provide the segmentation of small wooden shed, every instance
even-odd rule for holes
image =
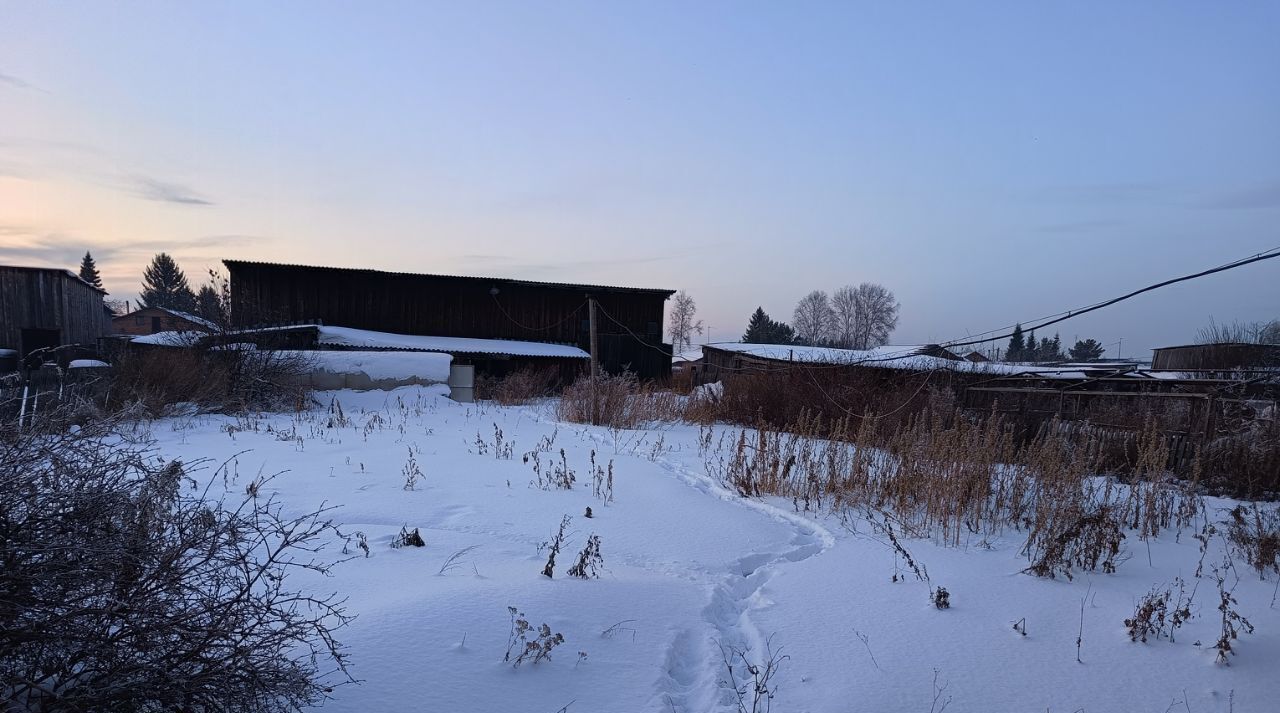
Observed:
[[[95,351],[99,339],[110,331],[110,315],[104,303],[106,292],[86,282],[66,269],[13,266],[0,266],[0,349],[15,349],[25,358],[34,351],[68,345],[79,345]]]

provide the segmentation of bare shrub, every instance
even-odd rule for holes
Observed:
[[[749,649],[721,644],[722,658],[726,677],[719,682],[733,693],[738,713],[766,713],[771,710],[773,701],[778,689],[775,679],[782,665],[790,657],[781,654],[781,649],[773,650],[771,636],[766,639],[763,657],[753,657]]]
[[[492,400],[504,406],[523,405],[537,399],[553,395],[560,380],[557,370],[551,367],[527,367],[497,378],[484,375],[476,379],[476,395],[478,399]]]
[[[346,654],[333,635],[349,621],[340,598],[312,594],[291,585],[290,572],[327,573],[333,562],[321,553],[339,534],[323,509],[295,517],[272,498],[246,497],[238,503],[217,502],[192,489],[182,462],[159,463],[150,451],[101,426],[64,434],[9,435],[0,440],[0,590],[0,697],[22,710],[209,710],[286,711],[320,702],[335,684],[348,680]]]
[[[1104,505],[1063,518],[1053,518],[1046,526],[1033,531],[1024,548],[1033,563],[1024,571],[1042,577],[1054,578],[1056,574],[1061,574],[1069,580],[1073,578],[1072,567],[1093,571],[1101,568],[1104,573],[1115,573],[1121,544],[1125,537],[1115,513],[1110,506]]]
[[[1190,608],[1194,598],[1194,590],[1189,596],[1185,591],[1185,584],[1179,577],[1175,582],[1177,589],[1177,596],[1175,600],[1172,587],[1155,587],[1140,599],[1132,616],[1123,621],[1131,641],[1147,642],[1149,637],[1158,639],[1166,636],[1172,643],[1175,639],[1176,630],[1194,616]]]
[[[1280,508],[1264,508],[1255,502],[1250,508],[1240,504],[1230,510],[1227,525],[1227,538],[1235,550],[1243,555],[1250,566],[1256,570],[1261,578],[1268,568],[1280,575]]]

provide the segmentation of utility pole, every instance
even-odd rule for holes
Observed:
[[[596,306],[595,298],[589,295],[589,328],[590,350],[591,390],[592,401],[591,416],[592,425],[598,425],[598,410],[597,383],[599,375],[599,359]]]

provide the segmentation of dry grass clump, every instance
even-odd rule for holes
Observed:
[[[526,367],[497,378],[483,375],[476,380],[477,398],[495,401],[503,406],[522,405],[537,399],[553,395],[560,380],[558,371],[551,367]]]
[[[1140,444],[1141,458],[1127,481],[1096,477],[1101,448],[1085,433],[1062,429],[1052,421],[1027,440],[995,414],[979,418],[955,408],[944,396],[936,397],[889,437],[881,436],[874,418],[843,418],[830,422],[805,414],[784,429],[744,428],[721,434],[718,442],[707,428],[701,442],[707,469],[744,496],[781,496],[791,498],[797,511],[859,509],[892,513],[905,531],[955,546],[971,538],[986,538],[1010,528],[1027,533],[1024,551],[1032,563],[1027,572],[1043,576],[1071,576],[1072,568],[1113,571],[1120,560],[1125,529],[1136,530],[1142,539],[1172,527],[1186,527],[1201,509],[1200,501],[1188,488],[1173,481],[1163,466],[1161,433],[1152,428]]]
[[[558,404],[557,415],[562,420],[579,423],[590,423],[624,429],[637,429],[654,423],[675,421],[681,417],[683,405],[681,397],[648,384],[641,383],[633,373],[628,372],[618,375],[584,376],[565,388]]]
[[[189,403],[207,410],[233,412],[253,409],[264,410],[299,410],[307,405],[309,397],[304,377],[311,369],[305,353],[292,351],[178,348],[149,349],[125,353],[115,361],[111,374],[111,382],[103,397],[105,407],[111,411],[141,406],[149,415],[162,416],[171,405]]]

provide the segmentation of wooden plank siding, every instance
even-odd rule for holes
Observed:
[[[98,339],[109,333],[110,321],[103,300],[105,293],[64,270],[7,266],[0,266],[0,348],[17,349],[24,355],[31,350],[23,341],[23,329],[58,330],[57,341],[59,345],[77,344],[96,349]]]
[[[667,290],[533,282],[509,279],[397,273],[367,270],[290,265],[226,260],[231,284],[233,323],[239,328],[309,322],[402,334],[513,340],[570,344],[589,350],[587,296],[597,299],[602,368],[614,373],[629,368],[643,378],[657,378],[669,375],[671,347],[662,341],[665,300],[674,292]]]

